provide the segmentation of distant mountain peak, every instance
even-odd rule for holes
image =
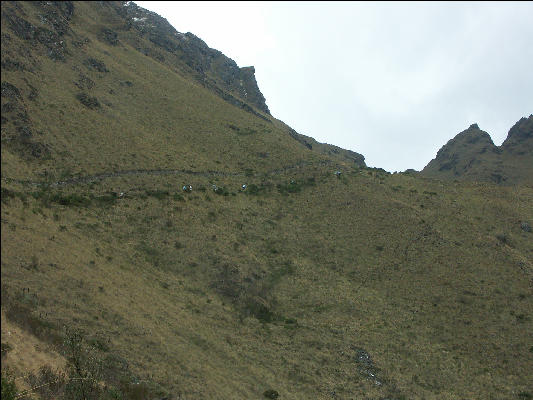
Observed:
[[[476,123],[471,124],[469,128],[458,134],[441,148],[434,159],[421,171],[422,175],[442,179],[464,179],[484,181],[490,181],[498,183],[514,183],[526,181],[533,181],[533,114],[527,118],[522,118],[511,128],[505,141],[500,147],[496,146],[487,132],[481,130]]]
[[[504,150],[514,154],[518,154],[533,153],[533,115],[531,115],[527,118],[523,117],[511,128],[505,141],[503,142],[502,147]]]

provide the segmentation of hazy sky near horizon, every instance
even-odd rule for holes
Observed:
[[[240,67],[254,65],[256,72],[256,79],[273,116],[283,121],[299,133],[364,154],[367,165],[393,171],[402,171],[408,168],[421,169],[431,160],[442,145],[473,123],[490,134],[495,144],[500,145],[515,122],[533,112],[533,2],[528,2],[255,2],[196,2],[138,1],[137,5],[160,14],[179,32],[191,32],[236,62]]]

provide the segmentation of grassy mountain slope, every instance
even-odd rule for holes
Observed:
[[[225,196],[206,190],[180,197],[176,182],[165,177],[136,177],[109,179],[88,187],[78,186],[61,189],[62,199],[68,199],[67,193],[97,197],[117,187],[128,190],[124,198],[100,205],[97,200],[83,207],[46,203],[47,193],[29,197],[23,188],[2,207],[2,273],[7,303],[22,301],[21,287],[29,287],[38,297],[31,304],[33,316],[46,312],[51,326],[75,325],[106,341],[109,350],[128,360],[137,377],[152,379],[186,398],[256,398],[271,387],[287,398],[327,398],[333,390],[340,398],[393,396],[411,398],[513,398],[526,388],[531,378],[531,279],[533,275],[531,235],[520,228],[520,221],[531,219],[532,189],[465,185],[454,188],[403,176],[375,175],[374,171],[353,171],[340,180],[322,167],[269,178],[248,177],[260,187],[315,178],[315,186],[305,186],[298,192],[284,194],[284,185],[255,195],[238,192]],[[367,366],[357,361],[360,349],[371,355],[379,381],[374,381]],[[216,179],[217,185],[236,188],[243,179]],[[189,180],[196,187],[209,186],[211,178]]]
[[[9,4],[3,5],[3,65],[19,65],[2,69],[2,105],[4,112],[2,158],[5,175],[13,178],[44,177],[53,180],[67,175],[88,174],[113,170],[152,169],[230,170],[267,169],[296,164],[303,161],[324,159],[293,139],[284,126],[270,118],[257,118],[258,113],[242,112],[243,108],[225,100],[215,92],[198,83],[187,69],[187,65],[176,60],[165,62],[143,54],[162,50],[131,28],[120,34],[121,41],[115,46],[99,39],[104,23],[124,23],[111,6],[80,2],[76,4],[65,34],[54,39],[64,42],[63,59],[50,58],[46,45],[35,39],[25,39],[25,35],[40,28],[19,27],[18,14],[26,13],[27,24],[37,27],[43,24],[39,17],[44,11],[35,4],[26,3]],[[21,49],[27,51],[31,47],[31,57],[20,58]],[[17,155],[22,155],[31,160],[30,169]],[[44,23],[43,32],[51,28]],[[136,48],[128,43],[135,42]]]
[[[123,398],[242,399],[278,398],[283,399],[522,399],[532,395],[533,332],[533,234],[526,229],[533,223],[533,188],[526,186],[501,187],[490,183],[445,182],[365,168],[361,156],[300,135],[241,97],[228,86],[213,83],[220,70],[191,71],[192,62],[177,49],[164,51],[149,38],[151,30],[126,29],[117,3],[42,3],[2,3],[2,312],[8,322],[41,347],[32,366],[11,356],[2,362],[19,376],[49,361],[60,367],[65,327],[81,329],[104,366],[101,384],[121,388]],[[64,33],[65,49],[38,29]],[[140,382],[150,394],[135,398],[131,388]],[[66,25],[48,23],[56,12],[69,18]],[[188,183],[194,187],[189,194],[180,188]],[[2,343],[11,341],[2,329]],[[13,16],[29,21],[33,29]]]

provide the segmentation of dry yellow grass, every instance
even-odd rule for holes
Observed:
[[[122,46],[104,45],[97,37],[102,26],[121,27],[93,3],[78,3],[72,22],[74,39],[89,38],[85,46],[69,55],[64,64],[38,53],[39,72],[2,71],[2,79],[17,86],[27,98],[26,78],[40,93],[35,101],[25,101],[35,134],[34,139],[50,146],[50,158],[24,158],[11,147],[2,145],[2,303],[4,313],[43,339],[56,340],[67,327],[82,329],[87,340],[100,344],[99,357],[127,360],[130,376],[188,399],[260,399],[268,388],[278,391],[281,399],[516,399],[531,394],[533,312],[531,287],[533,255],[531,235],[520,228],[521,221],[533,222],[533,188],[525,186],[505,187],[472,183],[447,183],[400,174],[391,175],[375,169],[357,168],[337,156],[313,152],[293,139],[280,121],[267,122],[227,103],[191,79],[187,73],[146,56],[129,43],[135,31],[121,30]],[[75,99],[80,70],[96,83],[90,94],[102,102],[101,110],[89,110]],[[7,178],[44,183],[130,169],[140,172],[59,186],[36,185]],[[98,58],[108,66],[108,74],[87,70],[82,62],[89,56]],[[2,33],[12,33],[7,52],[28,45],[2,24]],[[41,24],[33,4],[20,4],[33,24]],[[155,49],[145,37],[138,37],[137,47]],[[1,133],[7,137],[16,133],[10,121]],[[23,368],[39,368],[30,353]],[[226,195],[213,193],[212,184],[225,188]],[[178,170],[165,175],[147,173],[152,170]],[[181,186],[191,184],[193,193],[183,193]],[[333,175],[336,169],[344,171],[340,179]],[[126,193],[118,199],[108,193]]]
[[[31,389],[28,385],[25,379],[30,373],[37,374],[39,369],[44,366],[49,366],[55,370],[64,370],[67,361],[59,354],[55,351],[49,343],[40,340],[33,335],[25,331],[15,324],[7,320],[3,311],[1,314],[1,331],[2,343],[8,343],[10,348],[2,362],[2,367],[11,371],[14,375],[17,386],[21,391]]]

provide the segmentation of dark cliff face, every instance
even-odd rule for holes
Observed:
[[[309,152],[328,156],[336,160],[352,162],[359,166],[365,166],[364,157],[360,154],[331,145],[319,143],[312,138],[300,134],[272,117],[257,83],[253,66],[240,67],[232,60],[191,33],[182,33],[173,28],[166,19],[131,2],[110,1],[92,2],[7,2],[2,2],[2,49],[1,60],[3,76],[2,81],[2,137],[11,149],[29,159],[47,159],[55,150],[47,144],[31,107],[39,101],[40,82],[44,64],[52,61],[62,73],[62,96],[74,98],[87,108],[100,111],[122,102],[122,98],[104,100],[105,96],[118,96],[116,88],[104,93],[100,80],[119,82],[120,90],[136,86],[129,72],[142,72],[137,62],[126,62],[126,66],[119,70],[110,66],[113,55],[125,59],[145,59],[154,71],[163,68],[195,86],[201,86],[228,103],[273,125],[280,125],[285,133]],[[150,71],[146,80],[156,87],[160,82],[151,81]]]
[[[453,171],[454,175],[458,175],[470,167],[470,162],[478,155],[488,152],[496,152],[498,151],[488,133],[480,130],[477,124],[473,124],[466,130],[460,133],[439,150],[435,159],[428,165],[441,171]],[[467,160],[469,157],[470,161]]]
[[[533,181],[533,116],[519,120],[510,130],[507,138],[500,147],[494,145],[488,133],[481,130],[475,123],[451,140],[439,150],[436,156],[420,173],[425,176],[442,179],[463,179],[485,181],[490,181],[498,183],[516,183]]]
[[[169,24],[167,20],[154,13],[142,8],[131,2],[124,2],[119,4],[115,3],[114,6],[117,12],[125,21],[129,29],[133,29],[137,31],[163,50],[176,56],[195,72],[197,80],[208,86],[215,86],[235,96],[264,113],[270,114],[264,98],[258,87],[255,77],[255,69],[251,67],[239,68],[235,61],[227,57],[219,51],[211,48],[202,40],[190,32],[186,33],[180,33]]]
[[[531,115],[527,118],[521,118],[510,130],[508,136],[501,146],[503,151],[513,154],[520,155],[530,154],[533,153],[533,115]]]
[[[255,69],[251,67],[239,68],[235,62],[217,50],[209,48],[205,42],[191,33],[180,33],[169,24],[167,20],[156,14],[140,7],[132,2],[95,2],[93,7],[100,17],[94,27],[99,30],[98,36],[101,41],[114,46],[130,45],[143,54],[193,77],[196,81],[216,93],[225,100],[249,112],[270,114],[264,98],[258,87],[255,77]],[[44,26],[37,26],[31,23],[18,12],[20,8],[15,1],[2,9],[2,23],[6,23],[16,36],[30,43],[34,50],[39,47],[51,58],[56,61],[64,61],[71,53],[69,45],[82,49],[85,44],[70,27],[71,19],[76,13],[76,2],[62,1],[64,2],[34,2],[33,6],[37,9]],[[28,64],[22,67],[32,70],[36,66],[32,64],[33,57],[26,48]],[[141,39],[147,39],[155,46],[149,47],[143,45]],[[10,65],[4,58],[3,68],[21,67]],[[64,37],[72,38],[72,41],[64,40]]]

